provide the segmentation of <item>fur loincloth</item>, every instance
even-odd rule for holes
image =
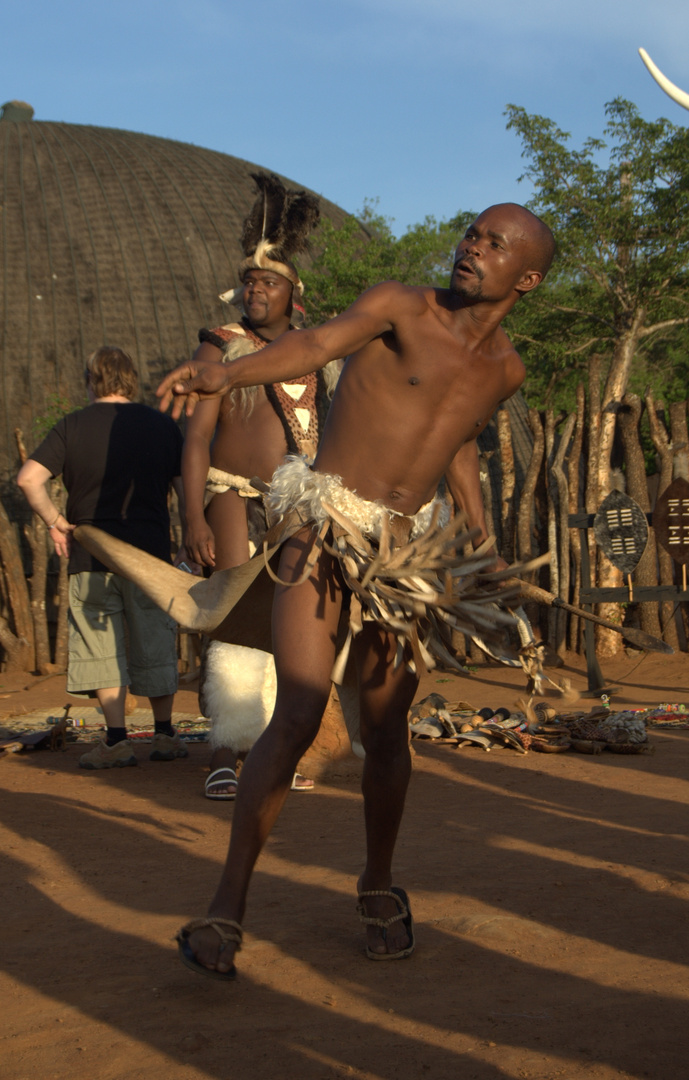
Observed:
[[[465,550],[477,533],[468,529],[463,513],[450,520],[449,505],[438,496],[411,517],[399,514],[379,502],[367,501],[345,487],[339,477],[312,471],[302,460],[292,457],[276,470],[266,502],[270,513],[287,517],[290,513],[314,525],[314,546],[302,581],[310,572],[322,547],[338,560],[345,584],[352,594],[347,639],[335,663],[331,677],[336,684],[342,679],[353,637],[362,631],[365,622],[374,622],[397,639],[396,667],[403,662],[413,671],[431,670],[439,658],[445,665],[462,669],[448,648],[453,629],[501,645],[507,628],[514,623],[514,617],[500,606],[519,592],[516,588],[503,589],[495,582],[481,582],[481,572],[487,573],[495,560],[491,539],[466,555]]]
[[[437,496],[412,516],[403,515],[379,501],[366,500],[345,486],[339,476],[312,470],[303,458],[289,454],[274,473],[266,499],[266,506],[272,520],[284,517],[288,511],[295,511],[304,521],[313,522],[319,529],[329,516],[325,505],[333,507],[355,524],[362,533],[373,539],[379,539],[385,522],[397,521],[412,540],[429,529],[436,507],[438,511],[438,524],[442,527],[448,523],[450,516],[449,504]]]

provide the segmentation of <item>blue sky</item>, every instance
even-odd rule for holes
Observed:
[[[665,115],[678,124],[689,123],[688,114],[665,96],[648,75],[636,51],[642,45],[670,79],[689,91],[689,4],[684,0],[520,0],[484,0],[482,4],[448,0],[303,0],[298,4],[268,0],[240,3],[229,0],[120,0],[108,5],[81,0],[39,1],[5,6],[0,37],[0,103],[16,98],[33,104],[38,119],[117,127],[172,138],[229,153],[273,169],[325,195],[353,213],[369,198],[379,198],[379,210],[394,219],[397,233],[431,213],[440,218],[503,200],[527,201],[530,187],[516,182],[522,170],[519,140],[505,129],[504,107],[508,102],[552,118],[580,144],[586,136],[602,134],[605,102],[619,95],[633,101],[648,120]]]

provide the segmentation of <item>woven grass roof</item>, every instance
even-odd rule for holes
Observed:
[[[258,166],[221,153],[148,135],[89,126],[29,120],[12,121],[7,110],[0,120],[0,253],[2,280],[0,300],[0,375],[3,383],[0,410],[0,482],[14,475],[19,465],[13,430],[20,426],[30,449],[36,444],[34,422],[50,408],[51,397],[69,401],[74,409],[84,403],[83,367],[88,354],[103,343],[118,345],[130,352],[138,364],[144,399],[149,401],[162,373],[193,353],[199,328],[227,322],[238,314],[218,301],[217,294],[237,284],[236,267],[241,257],[238,239],[255,191],[250,175]],[[339,225],[346,215],[334,204],[321,200],[322,213]]]

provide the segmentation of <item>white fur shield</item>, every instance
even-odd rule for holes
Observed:
[[[202,690],[202,706],[204,713],[212,722],[209,742],[212,749],[229,748],[238,753],[249,751],[269,723],[275,705],[277,685],[274,661],[272,654],[256,649],[213,640],[209,645],[206,656]]]

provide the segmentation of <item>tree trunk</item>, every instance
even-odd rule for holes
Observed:
[[[680,478],[689,480],[689,437],[687,429],[687,401],[670,404],[669,408],[673,454],[673,479]],[[673,620],[677,626],[680,638],[680,647],[686,651],[689,638],[689,604],[680,604]],[[681,570],[677,568],[676,575],[678,582],[681,581]]]
[[[62,672],[67,670],[68,662],[68,622],[69,600],[68,558],[60,558],[58,585],[57,623],[54,656],[54,663],[56,670]]]
[[[519,560],[528,561],[533,557],[533,522],[534,502],[536,486],[543,458],[544,446],[544,439],[543,428],[538,411],[530,407],[528,414],[528,420],[534,439],[532,451],[523,486],[520,496],[517,519],[517,552]],[[528,578],[533,577],[533,571]]]
[[[643,326],[646,311],[640,307],[633,315],[629,328],[617,339],[603,394],[597,466],[597,483],[599,504],[611,491],[610,465],[617,415],[627,385],[631,364],[635,353],[639,331]],[[622,573],[600,552],[598,562],[599,570],[598,583],[600,587],[616,587],[622,584]],[[597,630],[598,650],[602,656],[614,656],[620,647],[621,637],[614,631],[600,626]],[[614,603],[604,603],[598,606],[598,614],[610,621],[621,624],[623,617],[621,605]]]
[[[651,390],[646,390],[646,402],[651,436],[660,460],[660,473],[658,489],[658,498],[673,480],[673,458],[672,449],[665,427],[661,418],[662,404],[655,402]],[[675,605],[670,601],[662,601],[660,605],[660,613],[663,639],[675,649],[679,649],[679,642],[677,628],[675,621]],[[674,563],[669,553],[662,545],[657,544],[660,572],[661,585],[674,585]]]
[[[517,556],[520,561],[529,561],[535,554],[539,554],[538,547],[534,542],[535,493],[543,459],[544,447],[544,439],[543,428],[538,410],[530,408],[528,414],[528,420],[533,436],[533,447],[517,509]],[[539,629],[541,614],[541,606],[531,600],[524,605],[527,616],[536,634],[540,636]],[[528,581],[536,584],[537,571],[531,571],[523,577]]]
[[[21,670],[32,671],[35,667],[35,654],[32,611],[17,536],[4,508],[0,502],[0,560],[4,572],[5,588],[14,626],[14,634],[19,643],[13,654],[12,666],[20,665]]]
[[[550,578],[549,591],[559,597],[560,572],[557,527],[558,523],[557,504],[557,491],[552,472],[554,453],[555,427],[555,417],[552,408],[547,408],[545,415],[545,451],[546,473],[547,511],[547,549],[550,555]],[[557,638],[557,631],[559,611],[555,608],[550,607],[547,614],[548,622],[547,642],[554,649]]]
[[[580,382],[577,387],[577,405],[575,433],[568,465],[569,514],[574,514],[580,511],[584,502],[580,498],[580,487],[583,440],[586,410],[584,385]],[[569,531],[573,573],[572,602],[575,606],[580,606],[581,572],[581,541],[579,529],[575,528]],[[573,651],[580,651],[580,616],[570,615],[569,624],[569,648]]]
[[[501,524],[502,538],[500,554],[509,563],[513,562],[515,548],[514,539],[514,502],[515,478],[514,457],[509,414],[505,408],[501,408],[498,412],[496,417],[497,429],[500,451],[501,473]]]
[[[689,481],[689,439],[687,427],[687,401],[671,403],[669,408],[671,435],[673,451],[673,479],[682,478]]]
[[[68,664],[68,625],[69,603],[69,586],[68,571],[69,559],[65,557],[59,557],[59,571],[56,603],[57,611],[57,618],[54,663],[58,671],[66,671]],[[66,508],[66,491],[60,479],[54,479],[51,483],[51,497],[53,502],[64,516]]]
[[[570,532],[568,524],[569,502],[568,482],[564,472],[564,459],[571,440],[577,417],[574,413],[567,418],[558,449],[553,461],[552,471],[557,485],[558,516],[559,562],[559,598],[569,603],[570,575]],[[559,656],[564,656],[566,645],[567,613],[563,610],[557,610],[556,633],[553,645]]]
[[[42,520],[34,513],[32,524],[24,527],[24,534],[31,550],[32,560],[32,570],[30,582],[31,604],[35,644],[36,668],[40,674],[48,674],[56,670],[51,662],[46,605],[48,556],[46,544],[47,538],[47,529]]]
[[[588,369],[589,405],[588,428],[588,448],[585,493],[585,506],[587,514],[595,514],[599,501],[597,464],[600,442],[601,402],[601,392],[600,388],[602,369],[602,358],[597,353],[590,358]],[[595,539],[590,529],[589,543],[592,565],[594,565],[594,549]]]
[[[646,476],[644,456],[640,440],[639,427],[642,409],[641,399],[636,394],[626,393],[619,414],[619,424],[625,455],[627,492],[639,505],[644,512],[648,513],[651,509]],[[634,573],[635,582],[641,586],[654,586],[658,584],[656,543],[654,532],[650,530],[647,546]],[[661,633],[658,604],[649,602],[638,604],[641,628],[647,633],[659,637]]]
[[[27,652],[26,643],[15,635],[10,629],[6,619],[0,615],[0,645],[5,653],[2,670],[9,672],[24,671],[30,670],[27,664]]]

